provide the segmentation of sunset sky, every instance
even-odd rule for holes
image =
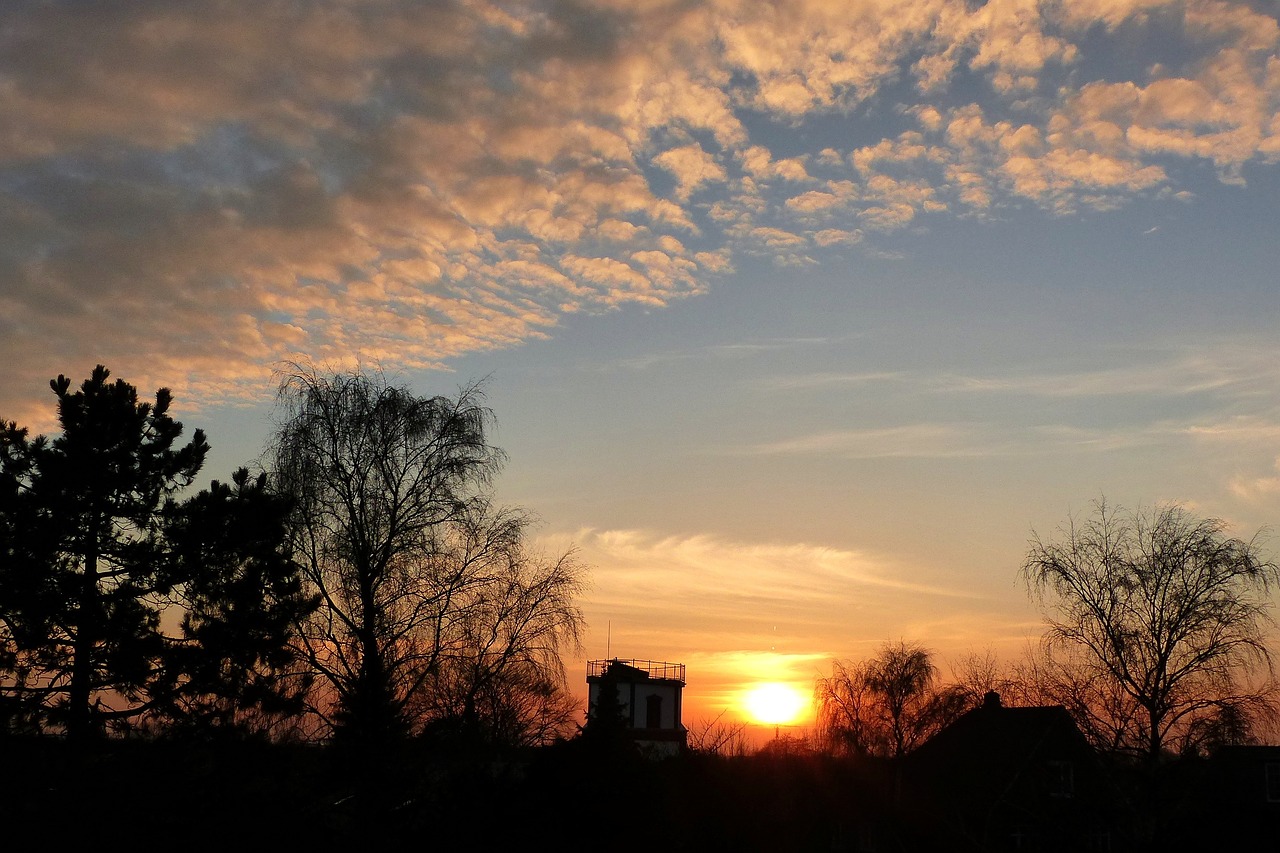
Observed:
[[[591,569],[586,650],[569,663],[571,686],[585,694],[582,660],[612,655],[687,663],[686,724],[740,709],[739,693],[758,681],[788,682],[807,692],[833,657],[863,657],[888,638],[922,641],[946,665],[973,649],[1013,660],[1042,626],[1016,575],[1032,529],[1044,534],[1100,496],[1129,507],[1174,500],[1232,523],[1243,537],[1280,522],[1280,15],[1272,0],[729,0],[130,2],[4,1],[0,22],[0,418],[51,429],[50,376],[86,377],[97,362],[147,391],[172,386],[179,418],[210,435],[209,479],[255,459],[271,429],[272,371],[285,360],[380,367],[424,393],[448,393],[483,377],[509,460],[497,493],[538,513],[547,550],[576,546]]]

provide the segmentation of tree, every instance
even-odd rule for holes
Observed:
[[[1001,695],[1012,699],[1011,705],[1044,706],[1060,705],[1066,709],[1090,743],[1102,753],[1111,754],[1122,752],[1130,740],[1140,710],[1132,696],[1125,692],[1115,680],[1095,677],[1096,669],[1088,664],[1080,647],[1060,646],[1052,649],[1045,642],[1028,648],[1023,660],[1013,665],[1012,675]]]
[[[558,652],[562,642],[576,643],[581,618],[571,599],[580,582],[578,566],[567,557],[546,564],[530,554],[523,541],[530,520],[523,512],[493,508],[487,488],[503,457],[486,439],[492,417],[477,386],[462,389],[456,397],[420,397],[376,374],[350,373],[323,376],[297,368],[281,383],[280,402],[285,414],[274,443],[274,482],[296,500],[289,527],[295,550],[304,565],[308,587],[320,598],[321,608],[302,626],[302,649],[330,696],[314,705],[342,738],[374,744],[404,736],[431,720],[456,714],[468,722],[481,716],[498,686],[535,685],[537,690],[562,681]]]
[[[747,754],[746,723],[741,721],[725,720],[726,711],[722,710],[714,718],[702,720],[691,728],[688,734],[689,751],[694,755],[711,756],[741,756]]]
[[[1176,504],[1130,513],[1099,500],[1089,518],[1069,520],[1052,541],[1034,535],[1021,572],[1029,589],[1038,599],[1049,623],[1043,653],[1087,730],[1104,733],[1117,749],[1156,759],[1167,749],[1193,750],[1208,738],[1240,735],[1249,720],[1272,711],[1273,669],[1265,639],[1270,591],[1280,580],[1280,568],[1260,555],[1256,543],[1228,537],[1225,521],[1195,517]]]
[[[450,567],[436,575],[462,579],[450,605],[454,612],[443,614],[448,627],[438,635],[438,666],[415,709],[420,719],[449,722],[487,741],[510,745],[535,745],[570,733],[579,706],[566,690],[560,651],[577,646],[582,618],[573,600],[581,588],[582,568],[571,551],[552,561],[529,549],[525,538],[532,519],[523,510],[493,507],[487,499],[478,499],[443,527],[435,542],[434,563]]]
[[[593,702],[589,702],[587,718],[577,743],[597,758],[612,762],[634,760],[641,754],[631,729],[627,707],[623,701],[620,686],[620,673],[626,669],[626,665],[613,661],[605,667],[599,679]]]
[[[159,637],[160,608],[149,600],[158,591],[160,509],[164,498],[194,481],[208,448],[201,430],[184,446],[174,449],[183,427],[167,414],[171,399],[168,389],[158,390],[154,403],[138,402],[136,388],[120,380],[110,383],[108,370],[99,365],[75,394],[64,375],[52,381],[63,433],[51,442],[42,436],[28,441],[26,430],[9,423],[3,435],[5,505],[3,607],[18,653],[16,692],[42,698],[41,703],[72,739],[84,738],[104,723],[136,715],[146,696],[154,661],[163,650]]]
[[[178,695],[202,683],[184,666],[196,664],[205,639],[220,630],[225,638],[217,653],[265,655],[282,646],[279,634],[248,635],[210,613],[188,612],[185,640],[166,633],[165,610],[228,596],[232,565],[265,567],[272,583],[287,584],[297,571],[276,552],[282,537],[255,537],[251,546],[234,543],[262,511],[262,497],[238,474],[235,496],[218,486],[187,503],[174,495],[194,481],[209,447],[198,429],[188,444],[176,446],[184,428],[167,413],[172,399],[168,389],[157,390],[154,403],[140,402],[135,388],[99,365],[75,393],[65,375],[50,382],[58,400],[59,437],[29,439],[27,430],[9,422],[0,433],[0,621],[4,647],[0,662],[0,688],[12,719],[64,730],[71,739],[81,740],[111,727],[119,729],[178,701]],[[191,531],[209,521],[208,505],[235,499],[243,510],[227,516],[223,534],[201,551],[174,549],[173,539],[185,525]],[[237,591],[237,619],[258,618],[270,607],[256,589]],[[205,683],[198,689],[211,693],[215,686]]]
[[[865,662],[834,661],[832,676],[818,680],[816,688],[819,736],[833,751],[864,755],[899,758],[919,745],[965,710],[967,706],[963,692],[937,685],[937,669],[929,652],[917,644],[900,641],[882,645],[875,658]]]
[[[170,549],[169,572],[175,581],[173,597],[184,609],[179,635],[170,642],[167,688],[159,693],[168,699],[153,712],[167,727],[202,733],[250,731],[267,734],[296,722],[304,709],[303,697],[310,685],[310,672],[300,667],[292,646],[295,625],[316,609],[319,600],[304,593],[298,567],[283,548],[290,501],[268,490],[265,472],[253,477],[243,468],[235,472],[230,483],[217,482],[183,503],[169,502],[164,526]]]

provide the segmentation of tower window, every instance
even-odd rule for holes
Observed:
[[[646,701],[646,708],[645,727],[652,729],[661,728],[661,715],[662,697],[657,695],[649,695]]]

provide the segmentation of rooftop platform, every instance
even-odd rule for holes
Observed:
[[[616,666],[638,671],[649,679],[674,681],[685,685],[686,668],[684,664],[659,661],[611,658],[607,659],[588,661],[587,668],[588,679],[603,677],[610,668]]]

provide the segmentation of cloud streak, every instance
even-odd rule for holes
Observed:
[[[998,628],[998,638],[1021,640],[1026,626],[975,591],[927,581],[938,572],[897,565],[888,558],[854,550],[802,543],[736,541],[709,534],[659,535],[648,531],[583,529],[571,535],[547,536],[544,543],[554,550],[575,542],[581,557],[592,564],[594,586],[583,601],[596,644],[611,636],[611,652],[624,657],[639,653],[685,662],[697,682],[697,694],[703,707],[734,705],[744,685],[765,681],[786,681],[805,689],[828,668],[830,659],[866,652],[887,638],[900,636],[904,628],[972,646]],[[894,614],[909,599],[913,615],[905,627]],[[603,657],[605,648],[587,650],[588,657]],[[964,606],[965,617],[954,617],[957,604]]]
[[[571,536],[546,537],[551,548],[574,542],[583,558],[596,566],[593,589],[585,598],[589,610],[633,631],[642,628],[656,635],[676,627],[684,640],[716,649],[760,641],[763,625],[780,626],[781,638],[787,642],[838,627],[852,610],[864,610],[878,601],[904,596],[940,601],[981,599],[971,591],[909,579],[918,576],[871,554],[802,543],[754,543],[730,541],[714,535],[659,536],[646,531],[581,529]]]
[[[1090,351],[1055,370],[1050,364],[1038,369],[1007,369],[999,372],[945,371],[812,372],[762,379],[756,384],[765,391],[805,391],[873,385],[894,386],[923,393],[959,395],[999,395],[1056,398],[1084,398],[1138,395],[1153,397],[1195,395],[1215,395],[1226,398],[1255,396],[1280,384],[1280,350],[1270,341],[1237,337],[1223,340],[1207,339],[1196,344],[1164,347],[1106,347]],[[1098,362],[1097,366],[1077,366],[1080,361]]]

